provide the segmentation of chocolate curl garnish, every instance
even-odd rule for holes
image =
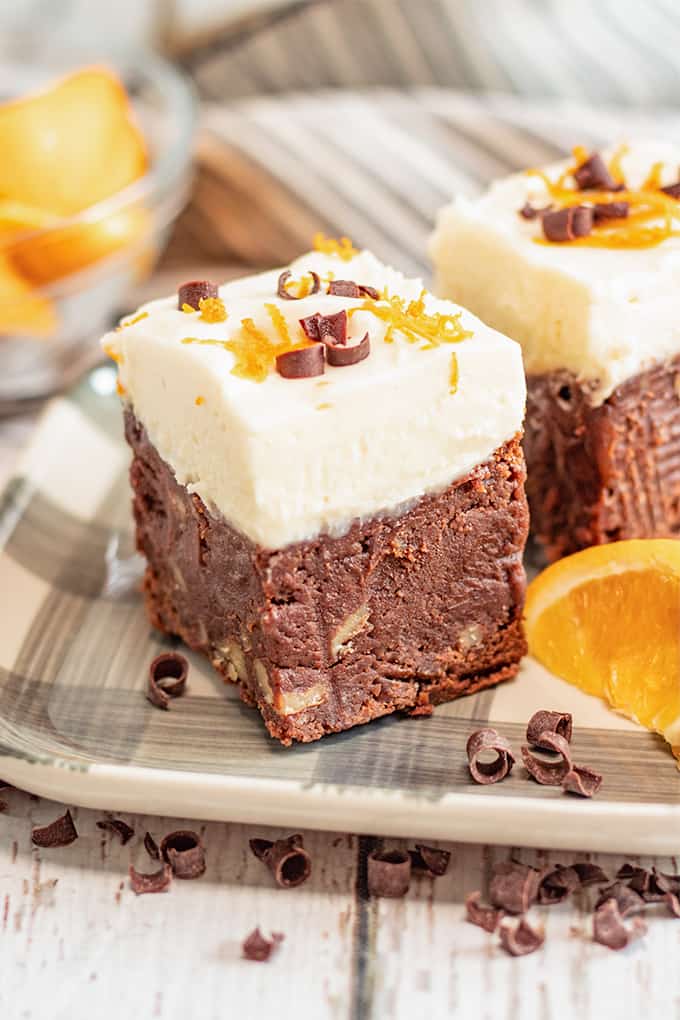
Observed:
[[[409,850],[411,861],[412,870],[426,874],[432,877],[441,877],[447,872],[450,862],[451,852],[420,844],[416,844],[416,850]]]
[[[276,369],[283,378],[290,379],[299,379],[315,377],[324,374],[325,368],[324,347],[319,345],[293,350],[291,350],[276,356]]]
[[[602,783],[602,775],[585,766],[578,766],[574,765],[564,777],[561,784],[566,792],[587,798],[594,796],[598,791]]]
[[[183,284],[179,287],[178,294],[178,306],[179,310],[183,309],[184,305],[187,305],[198,311],[200,308],[200,301],[212,298],[217,298],[219,294],[218,286],[210,281],[204,280],[199,281],[190,281]]]
[[[164,892],[169,886],[171,882],[172,872],[170,866],[165,863],[159,871],[149,874],[145,874],[138,872],[131,864],[129,868],[129,875],[132,890],[138,895]]]
[[[500,922],[506,914],[503,910],[488,906],[484,906],[480,905],[481,895],[480,891],[474,891],[467,896],[465,901],[466,911],[466,920],[490,933],[495,932]]]
[[[285,937],[282,933],[276,933],[272,932],[271,939],[265,938],[258,927],[253,930],[242,943],[242,955],[244,959],[257,962],[266,962]]]
[[[32,829],[31,837],[33,844],[42,848],[56,848],[68,846],[79,837],[70,812],[68,809],[64,814],[47,825],[40,827],[36,827]]]
[[[181,696],[185,690],[189,667],[187,659],[182,655],[176,652],[166,652],[159,655],[153,660],[149,667],[147,698],[155,707],[168,710],[170,699]]]
[[[567,742],[571,743],[573,726],[571,713],[543,710],[538,710],[531,718],[527,726],[526,737],[528,744],[548,750],[554,750],[549,746],[540,744],[541,733],[548,732],[555,733],[564,738]]]
[[[351,298],[359,298],[361,295],[361,289],[354,281],[346,280],[332,280],[329,284],[327,292],[329,295],[333,295]]]
[[[597,907],[594,915],[593,926],[593,937],[595,941],[613,950],[621,950],[627,947],[630,943],[643,936],[647,930],[647,926],[641,918],[634,917],[629,928],[625,925],[615,899],[607,900]]]
[[[669,913],[676,918],[680,918],[680,900],[677,894],[671,892],[667,892],[664,897]]]
[[[408,852],[396,849],[391,850],[375,850],[369,856],[367,862],[367,878],[368,890],[371,895],[384,898],[400,898],[406,895],[410,886],[411,870],[411,858]]]
[[[620,190],[621,186],[613,178],[602,156],[598,152],[594,153],[575,170],[573,176],[579,190],[600,190],[613,191]]]
[[[319,315],[318,328],[318,336],[320,341],[326,345],[344,345],[347,341],[347,332],[348,322],[346,309],[342,310],[331,315],[323,316]]]
[[[527,201],[524,206],[519,211],[519,215],[524,219],[530,221],[541,217],[553,208],[551,204],[541,208],[537,208],[533,206]]]
[[[174,875],[179,879],[194,879],[203,875],[206,869],[205,852],[199,835],[191,830],[177,830],[167,835],[162,841],[160,847],[160,854],[162,858],[171,868]]]
[[[680,181],[670,185],[662,187],[660,190],[665,194],[675,199],[680,199]]]
[[[311,858],[303,846],[303,837],[299,834],[294,834],[289,837],[272,842],[268,840],[258,839],[250,839],[250,847],[254,855],[265,863],[271,872],[277,884],[282,888],[292,888],[301,884],[309,878],[312,868]]]
[[[607,203],[596,203],[593,207],[593,212],[594,222],[597,224],[601,222],[616,219],[622,219],[628,217],[630,207],[628,202],[624,201],[614,201]]]
[[[279,276],[277,288],[277,293],[280,298],[288,300],[300,300],[301,298],[291,294],[286,288],[287,281],[291,278],[292,274],[291,270],[285,270]],[[321,287],[321,282],[317,273],[313,271],[309,271],[308,275],[312,276],[313,284],[312,289],[304,296],[309,296],[313,294],[318,293]]]
[[[578,889],[582,887],[582,883],[578,873],[574,867],[564,867],[558,865],[555,869],[544,876],[541,881],[538,893],[538,903],[542,905],[554,905],[561,902]]]
[[[515,759],[509,743],[492,728],[484,728],[470,734],[467,742],[466,749],[470,773],[474,781],[483,785],[489,785],[505,779],[512,769]],[[490,752],[496,753],[496,759],[491,762],[480,761],[480,756],[485,752]]]
[[[512,914],[523,914],[537,898],[541,877],[541,872],[529,866],[513,861],[499,863],[494,867],[489,888],[489,898],[492,905]]]
[[[127,823],[120,819],[113,818],[98,821],[96,824],[98,828],[104,831],[109,831],[116,834],[120,838],[121,845],[125,846],[130,840],[134,834],[134,829]]]
[[[361,294],[374,300],[380,300],[380,294],[378,290],[371,286],[358,284]]]
[[[579,876],[582,889],[594,885],[608,882],[609,878],[599,865],[589,862],[576,862],[570,866]]]
[[[521,748],[521,752],[525,767],[530,774],[539,784],[560,786],[572,768],[571,752],[569,744],[565,738],[554,732],[545,731],[537,736],[537,744],[543,749],[560,754],[562,761],[546,761],[537,756],[526,745]]]
[[[150,857],[155,860],[160,860],[160,851],[158,846],[152,835],[147,831],[144,837],[144,847]]]
[[[676,876],[666,875],[655,870],[649,871],[641,867],[637,867],[626,864],[620,868],[616,878],[622,881],[626,881],[628,887],[640,895],[645,902],[663,902],[668,892],[675,894],[680,893],[680,879]]]
[[[544,234],[549,242],[560,243],[572,241],[579,237],[585,237],[591,233],[594,219],[592,208],[584,206],[574,206],[545,213],[541,221]]]
[[[634,913],[638,913],[645,908],[645,900],[641,895],[629,886],[622,882],[618,881],[600,890],[600,894],[595,905],[596,909],[606,902],[612,899],[616,904],[619,912],[623,918]]]
[[[651,896],[661,895],[671,893],[675,895],[680,895],[680,876],[661,873],[654,868],[651,873],[648,893]],[[642,897],[647,898],[644,893]]]
[[[358,344],[354,344],[347,346],[338,346],[330,345],[326,347],[326,359],[329,365],[335,367],[344,367],[356,364],[366,359],[370,353],[370,343],[368,331]]]
[[[299,321],[300,325],[308,339],[316,342],[320,342],[319,321],[321,317],[320,313],[314,313],[314,314],[300,319]]]
[[[500,942],[502,947],[508,954],[516,957],[531,954],[540,948],[545,940],[545,934],[542,926],[532,926],[525,918],[521,918],[518,923],[503,923],[500,928]]]

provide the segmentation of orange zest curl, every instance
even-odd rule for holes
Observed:
[[[363,304],[350,310],[350,315],[358,310],[370,312],[387,324],[384,341],[392,344],[395,331],[401,332],[409,343],[424,343],[420,350],[428,350],[446,343],[457,343],[472,336],[472,332],[464,329],[460,322],[461,313],[445,314],[437,312],[430,314],[426,313],[424,299],[426,292],[422,291],[418,299],[409,301],[396,295],[389,295],[386,289],[382,294],[379,302],[372,299],[366,299]]]
[[[282,343],[290,346],[292,342],[286,320],[279,308],[275,304],[267,303],[265,307],[272,321],[272,323],[279,336]]]
[[[186,303],[186,302],[182,304],[181,311],[186,314],[193,314],[196,310],[193,305]]]
[[[201,406],[205,403],[205,399],[203,396],[199,395],[195,397],[195,405],[197,406]]]
[[[459,376],[459,369],[457,356],[455,352],[452,352],[449,379],[450,392],[452,395],[457,392]]]
[[[126,396],[127,392],[120,380],[116,380],[116,391],[118,396],[122,398]]]
[[[123,355],[114,349],[112,345],[106,344],[104,347],[104,351],[107,356],[113,361],[117,364],[121,364],[123,361]]]
[[[321,231],[315,234],[313,242],[314,249],[324,254],[337,256],[345,261],[349,261],[359,253],[348,237],[344,236],[338,239],[327,238]]]
[[[145,312],[141,312],[131,319],[123,321],[118,328],[120,330],[134,325],[139,322],[148,317],[148,312],[144,311]]]
[[[199,300],[200,319],[209,323],[217,323],[227,321],[228,315],[224,303],[221,298],[207,298]]]
[[[242,318],[240,330],[229,339],[225,340],[191,337],[182,337],[181,344],[195,344],[220,347],[231,352],[236,360],[230,373],[253,382],[263,382],[274,368],[277,356],[288,351],[301,349],[314,345],[306,338],[299,342],[295,342],[290,338],[284,318],[274,304],[267,308],[277,332],[276,337],[272,338],[255,324],[252,318]],[[281,322],[269,309],[274,309],[281,317]],[[280,331],[282,326],[286,337]]]

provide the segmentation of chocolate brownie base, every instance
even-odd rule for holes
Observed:
[[[552,560],[590,545],[631,538],[652,537],[680,537],[680,357],[642,373],[621,384],[601,406],[592,406],[587,387],[565,372],[528,377],[527,413],[524,444],[528,469],[527,493],[531,510],[532,531]]]
[[[311,741],[398,710],[429,715],[431,706],[513,677],[526,647],[521,623],[525,581],[522,556],[528,528],[524,463],[519,436],[498,449],[490,460],[438,494],[425,496],[403,514],[356,522],[341,536],[324,535],[274,551],[259,547],[206,508],[201,499],[178,484],[130,410],[125,430],[134,454],[131,470],[138,547],[147,559],[144,594],[151,623],[207,655],[223,677],[239,683],[242,699],[259,707],[269,732],[283,743]]]

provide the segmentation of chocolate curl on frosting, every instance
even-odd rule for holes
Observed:
[[[580,237],[584,237],[590,234],[592,230],[594,219],[592,208],[585,206],[573,206],[562,209],[548,212],[542,216],[542,226],[545,237],[549,242],[560,243],[572,241]]]
[[[505,779],[512,769],[515,759],[509,743],[492,728],[484,728],[470,734],[466,748],[470,773],[474,781],[482,785],[489,785]],[[491,762],[480,761],[481,755],[486,752],[492,752],[496,754],[496,759]]]
[[[600,154],[595,152],[576,169],[573,175],[579,190],[598,190],[613,191],[620,190],[621,186],[613,178],[604,160]]]
[[[291,270],[284,270],[279,277],[277,287],[277,294],[280,298],[288,300],[297,300],[302,299],[290,293],[287,289],[286,285],[292,275]],[[321,284],[320,278],[316,272],[311,271],[307,274],[312,277],[313,283],[312,289],[304,297],[320,292]]]
[[[308,879],[311,873],[312,865],[311,859],[303,845],[303,837],[299,834],[294,834],[286,838],[273,841],[262,839],[250,839],[250,848],[254,855],[265,863],[271,872],[277,884],[283,888],[292,888],[298,886]]]
[[[367,332],[359,343],[346,346],[327,345],[326,350],[326,360],[330,366],[339,367],[350,366],[358,363],[367,358],[370,353],[370,344],[369,335]]]
[[[283,378],[290,379],[300,379],[314,377],[324,374],[325,368],[324,350],[322,346],[316,345],[286,352],[276,356],[276,369]]]
[[[178,307],[181,311],[186,304],[197,311],[200,309],[200,301],[212,298],[217,298],[219,294],[218,285],[206,280],[190,281],[181,285],[178,290]]]

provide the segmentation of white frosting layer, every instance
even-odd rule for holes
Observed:
[[[593,403],[602,403],[617,385],[656,362],[680,352],[680,238],[672,236],[656,247],[645,249],[612,249],[535,243],[534,238],[542,234],[539,222],[522,220],[517,211],[528,201],[540,208],[550,201],[544,183],[521,172],[496,183],[478,200],[459,199],[441,211],[430,246],[437,276],[436,293],[463,303],[486,322],[516,339],[522,344],[525,367],[529,374],[565,369],[591,384]],[[680,146],[642,141],[633,145],[621,163],[628,187],[640,187],[656,160],[664,162],[663,184],[674,183],[679,177]],[[552,180],[574,160],[546,168]]]
[[[465,341],[424,350],[397,332],[392,343],[384,342],[386,325],[367,310],[353,314],[349,338],[370,333],[371,353],[367,360],[349,367],[327,367],[323,377],[289,381],[272,372],[261,384],[231,374],[235,356],[222,347],[180,343],[184,336],[225,340],[239,331],[242,318],[252,317],[257,326],[275,336],[265,303],[274,303],[285,317],[292,335],[300,335],[298,319],[316,312],[328,314],[363,302],[321,293],[291,302],[276,297],[278,270],[226,284],[219,290],[228,312],[227,322],[210,324],[176,309],[177,296],[145,305],[146,317],[103,338],[119,362],[120,381],[130,402],[161,456],[173,469],[177,478],[254,541],[272,549],[328,531],[342,531],[352,519],[390,510],[463,476],[522,428],[525,390],[520,347],[463,311],[461,322],[474,335]],[[348,261],[317,253],[306,254],[291,266],[294,279],[309,270],[368,285],[416,300],[423,286],[382,265],[367,251]],[[428,296],[425,310],[456,313],[460,308]],[[450,393],[450,367],[454,350],[460,367],[457,393]]]

